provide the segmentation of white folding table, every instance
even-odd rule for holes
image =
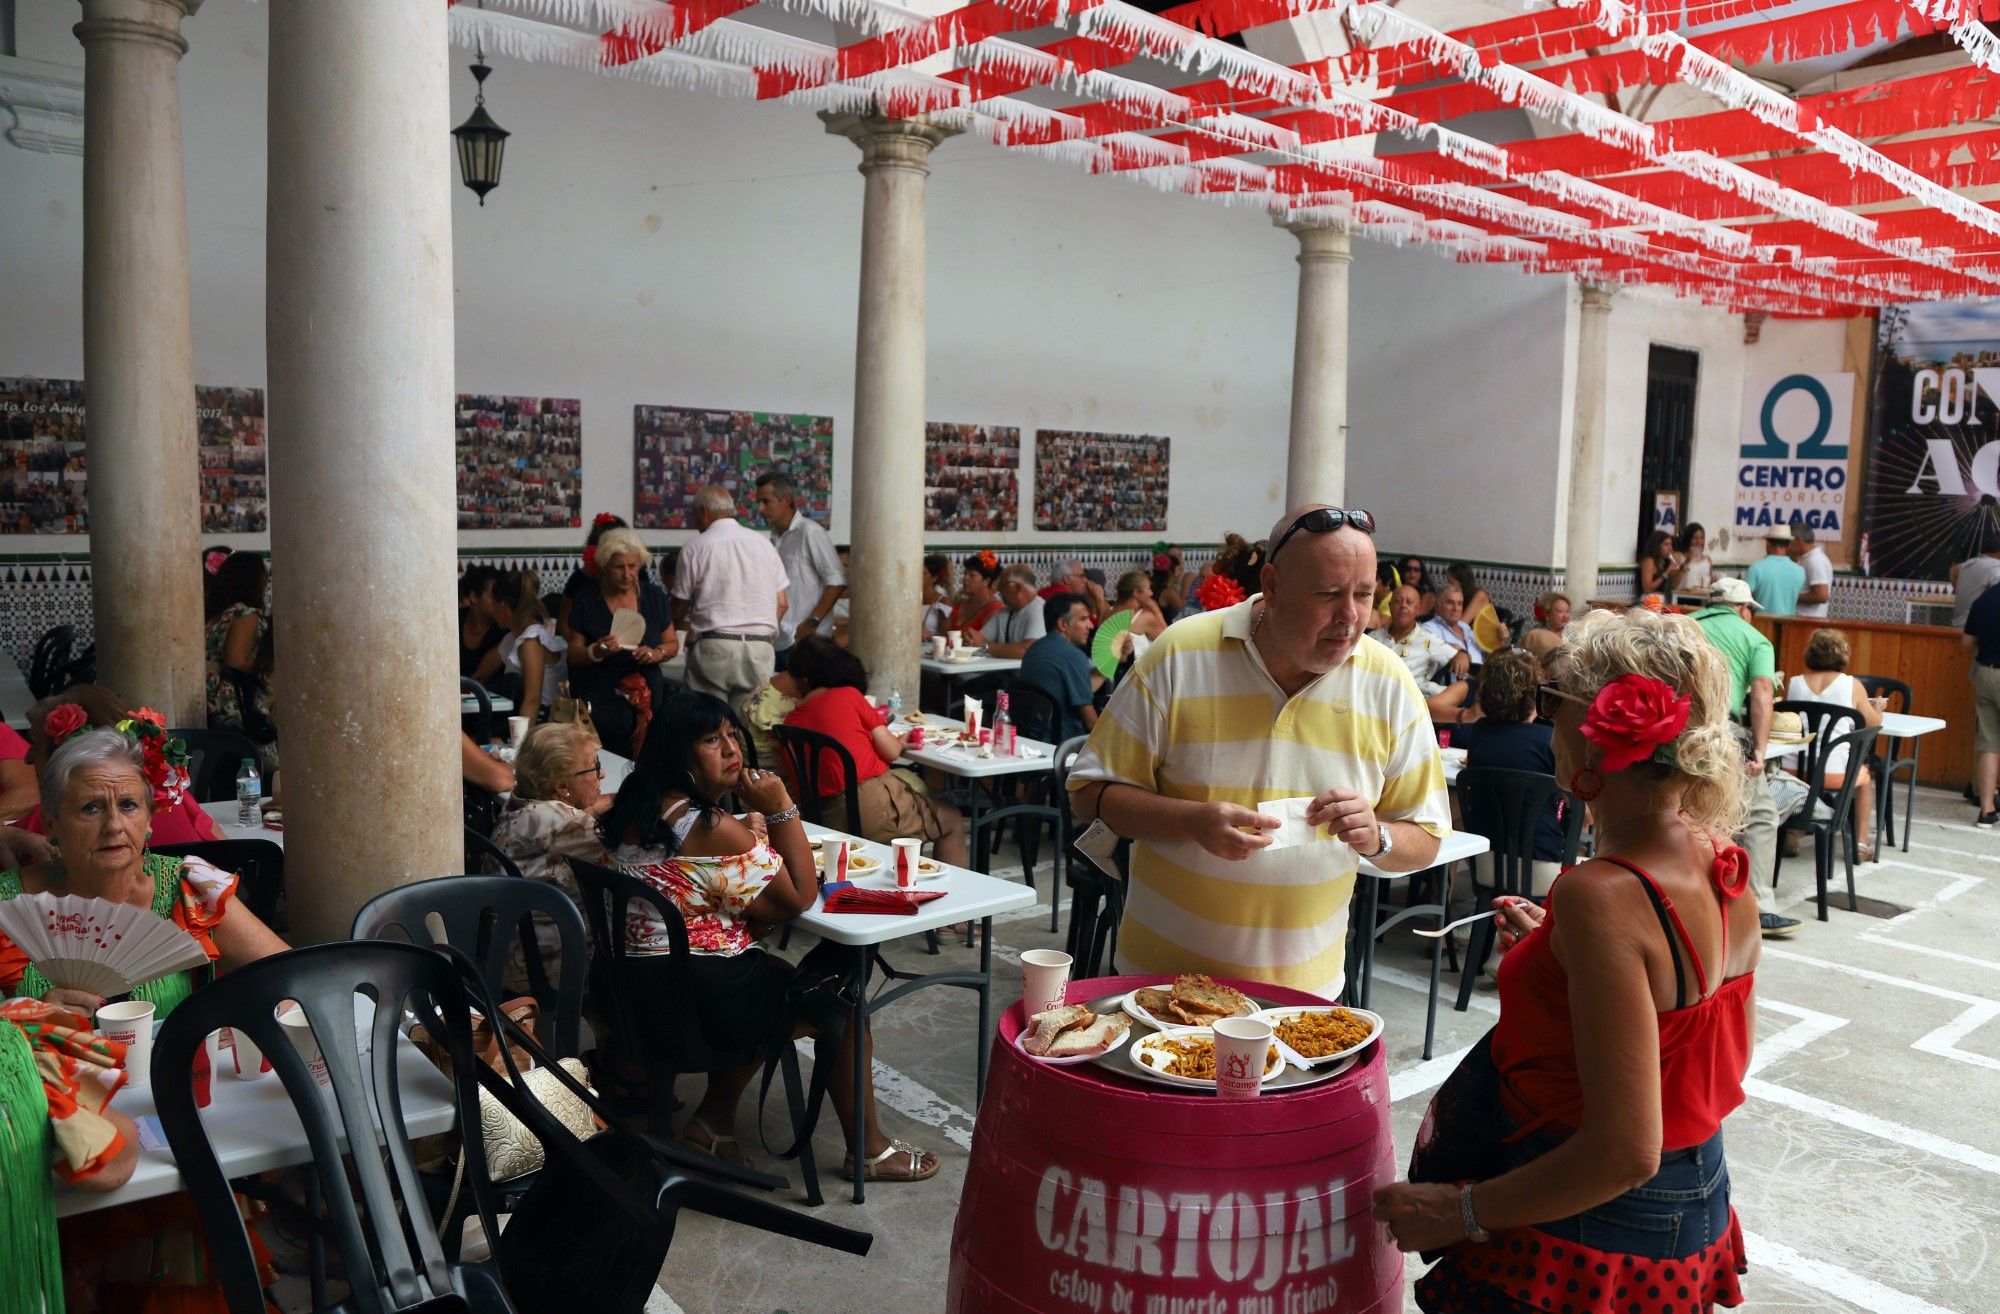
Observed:
[[[1440,927],[1449,919],[1449,881],[1442,882],[1439,902],[1403,908],[1385,922],[1377,924],[1382,887],[1388,882],[1411,878],[1429,871],[1441,869],[1490,851],[1490,841],[1484,836],[1453,830],[1441,838],[1435,859],[1428,867],[1411,871],[1387,872],[1361,859],[1350,929],[1348,998],[1358,1006],[1367,1008],[1372,991],[1372,974],[1376,941],[1390,930],[1413,918],[1435,916]],[[1423,1055],[1427,1060],[1432,1052],[1442,956],[1442,939],[1433,945],[1431,989]]]
[[[226,1178],[232,1180],[310,1161],[313,1155],[289,1096],[275,1072],[245,1082],[216,1072],[211,1077],[212,1103],[200,1114]],[[452,1083],[403,1036],[397,1034],[397,1070],[404,1117],[412,1137],[449,1131],[455,1123]],[[171,1151],[141,1148],[132,1178],[111,1192],[89,1192],[58,1181],[55,1192],[56,1215],[65,1217],[179,1192],[185,1185]],[[156,1112],[151,1087],[128,1087],[114,1095],[111,1107],[136,1121]]]
[[[849,1026],[858,1037],[869,1016],[914,991],[935,985],[952,985],[973,990],[978,996],[976,1055],[976,1097],[982,1095],[987,1073],[990,1011],[992,917],[1033,904],[1036,896],[1030,887],[947,864],[940,876],[918,882],[918,889],[943,889],[945,897],[922,904],[914,915],[868,915],[825,912],[824,896],[792,923],[826,941],[853,949],[847,998],[853,1000]],[[895,971],[882,961],[883,971],[900,983],[873,1001],[868,998],[867,985],[883,944],[963,921],[979,920],[979,969],[911,975]],[[856,1062],[854,1098],[856,1125],[847,1129],[853,1172],[853,1201],[860,1204],[865,1196],[865,1170],[861,1121],[865,1100],[865,1069]],[[860,839],[826,827],[807,825],[808,833],[840,836],[867,847],[870,855],[883,859],[883,874],[856,879],[861,888],[893,888],[891,846]]]
[[[1901,846],[1903,852],[1908,853],[1918,770],[1917,764],[1921,737],[1947,728],[1948,722],[1941,718],[1903,713],[1883,712],[1880,738],[1909,739],[1909,760],[1911,764],[1910,787],[1906,794],[1905,823]],[[1891,808],[1890,781],[1886,780],[1878,783],[1880,803],[1880,821],[1885,824],[1884,835],[1893,842]],[[1891,755],[1884,753],[1884,761],[1890,761]]]

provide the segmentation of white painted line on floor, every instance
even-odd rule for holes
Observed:
[[[915,1120],[939,1129],[953,1144],[970,1151],[974,1116],[905,1074],[878,1060],[872,1066],[875,1097],[878,1105],[891,1108]],[[795,1042],[803,1054],[810,1056],[810,1040],[802,1039]]]
[[[1954,856],[1992,862],[2000,862],[2000,854],[1981,853],[1952,846],[1946,846],[1911,840],[1910,848],[1948,854]],[[1979,832],[1990,836],[1994,832]]]
[[[1891,938],[1884,929],[1862,933],[1857,937],[1858,941],[1888,945],[1902,952],[1909,952],[1993,971],[2000,971],[2000,963],[1990,958],[1982,958],[1914,943],[1898,938]]]
[[[1957,1018],[1912,1043],[1913,1049],[1977,1066],[2000,1071],[2000,1058],[1956,1048],[1956,1042],[2000,1015],[2000,1003],[1969,1008]]]
[[[1748,1073],[1754,1074],[1778,1059],[1785,1057],[1847,1024],[1849,1020],[1760,996],[1757,1002],[1758,1009],[1795,1017],[1798,1021],[1769,1037],[1756,1042]]]
[[[1984,882],[1984,877],[1911,862],[1901,859],[1885,857],[1873,864],[1861,864],[1857,866],[1857,877],[1873,869],[1891,869],[1912,871],[1945,879],[1951,885],[1963,885],[1964,889],[1972,888]],[[1955,898],[1963,889],[1956,889],[1953,893],[1933,896],[1937,899]]]
[[[2000,1176],[2000,1156],[1914,1128],[1904,1126],[1862,1111],[1839,1105],[1756,1078],[1746,1078],[1743,1085],[1746,1096],[1820,1118],[1906,1148],[1919,1150]]]
[[[686,1314],[682,1309],[665,1290],[656,1287],[649,1296],[643,1308],[643,1314]]]
[[[1439,1055],[1391,1075],[1390,1090],[1392,1104],[1418,1094],[1425,1093],[1442,1084],[1473,1046],[1469,1045],[1454,1052]]]
[[[1956,1312],[1894,1289],[1852,1271],[1824,1261],[1813,1259],[1787,1246],[1746,1230],[1744,1236],[1746,1255],[1752,1269],[1746,1283],[1754,1289],[1758,1269],[1767,1268],[1778,1271],[1787,1278],[1873,1314],[1956,1314]]]
[[[1763,950],[1764,957],[1781,959],[1818,967],[1868,980],[1970,1005],[1988,1005],[1996,1001],[1852,965],[1811,956],[1767,944]]]
[[[1983,829],[1969,823],[1956,823],[1942,822],[1919,817],[1916,823],[1951,832],[1960,832],[1990,837],[1997,835],[1995,829],[1989,828]]]
[[[1048,917],[1050,910],[1049,905],[1044,903],[997,914],[992,919],[996,926],[1008,923]]]
[[[1428,974],[1420,975],[1397,968],[1383,965],[1378,961],[1373,972],[1374,981],[1392,984],[1428,996],[1430,985]],[[1440,1015],[1452,1010],[1457,991],[1456,975],[1448,972],[1443,975],[1440,984]],[[1475,989],[1470,1001],[1470,1008],[1497,1016],[1500,1004],[1495,996]]]

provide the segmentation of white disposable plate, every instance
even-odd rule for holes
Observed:
[[[1210,1027],[1182,1027],[1164,1030],[1142,1037],[1134,1042],[1128,1054],[1131,1065],[1144,1078],[1163,1084],[1208,1091],[1216,1090],[1216,1082],[1212,1079],[1196,1079],[1171,1074],[1149,1065],[1148,1056],[1166,1058],[1159,1053],[1161,1041],[1204,1036],[1213,1037]],[[1282,1073],[1286,1063],[1274,1045],[1269,1050],[1264,1078],[1267,1083]]]
[[[1120,999],[1120,1007],[1127,1015],[1135,1020],[1164,1031],[1189,1029],[1190,1024],[1170,1016],[1161,1017],[1153,1015],[1136,1000],[1139,991],[1135,989]],[[1143,988],[1170,989],[1172,982],[1156,986]],[[1255,1012],[1242,1016],[1253,1016]]]
[[[1032,1028],[1026,1028],[1016,1037],[1016,1047],[1023,1055],[1033,1061],[1053,1066],[1069,1066],[1093,1061],[1119,1048],[1133,1035],[1133,1029],[1128,1025],[1105,1049],[1086,1054],[1056,1057],[1046,1057],[1034,1054],[1025,1049],[1024,1041],[1031,1032]]]
[[[1348,1012],[1369,1022],[1371,1029],[1369,1035],[1362,1042],[1335,1053],[1306,1060],[1311,1067],[1318,1068],[1336,1063],[1358,1053],[1382,1035],[1385,1028],[1385,1021],[1380,1015],[1363,1008],[1344,1008]],[[1333,1005],[1314,1005],[1310,1006],[1284,1006],[1263,1008],[1252,1016],[1270,1022],[1275,1030],[1279,1022],[1310,1013],[1329,1013],[1343,1010],[1343,1006]]]

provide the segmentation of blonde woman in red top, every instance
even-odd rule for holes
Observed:
[[[1692,620],[1635,609],[1623,616],[1598,611],[1571,624],[1542,691],[1542,716],[1553,721],[1556,777],[1596,810],[1599,856],[1560,876],[1543,907],[1503,899],[1499,1022],[1435,1096],[1411,1159],[1411,1180],[1378,1191],[1375,1210],[1404,1249],[1443,1254],[1416,1287],[1424,1311],[1570,1311],[1574,1314],[1692,1314],[1742,1302],[1743,1240],[1731,1205],[1720,1123],[1739,1104],[1754,1033],[1753,981],[1762,940],[1745,854],[1725,839],[1741,825],[1743,782],[1740,750],[1727,722],[1729,680],[1721,658]]]

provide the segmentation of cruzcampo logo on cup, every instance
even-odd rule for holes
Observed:
[[[1023,967],[1023,998],[1024,1016],[1031,1017],[1038,1013],[1061,1007],[1066,1003],[1066,992],[1073,961],[1071,955],[1061,951],[1038,949],[1025,952],[1020,956]]]
[[[1217,1094],[1224,1099],[1255,1098],[1260,1092],[1265,1072],[1269,1063],[1273,1030],[1268,1021],[1252,1018],[1224,1018],[1214,1023],[1212,1028],[1217,1068]]]

